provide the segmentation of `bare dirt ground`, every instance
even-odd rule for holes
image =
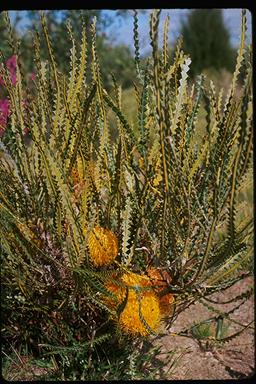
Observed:
[[[183,379],[192,380],[213,379],[217,380],[224,379],[238,379],[251,377],[255,371],[255,340],[254,323],[241,334],[229,342],[222,345],[217,345],[214,343],[207,344],[204,340],[195,340],[188,337],[180,336],[173,336],[169,334],[179,332],[202,319],[206,319],[216,315],[199,303],[192,306],[179,315],[177,319],[171,327],[166,335],[154,342],[154,344],[161,345],[161,351],[183,350],[184,354],[173,371],[169,373],[169,380],[179,380]],[[253,278],[248,278],[232,286],[224,292],[212,295],[212,299],[226,301],[237,295],[241,294],[254,284]],[[237,310],[231,316],[231,318],[243,324],[247,324],[254,319],[254,297],[252,296]],[[224,320],[229,325],[226,331],[226,337],[242,328],[238,325]],[[229,310],[236,305],[232,303],[230,304],[221,304],[213,305],[220,310]],[[166,373],[168,369],[168,365],[166,365]]]

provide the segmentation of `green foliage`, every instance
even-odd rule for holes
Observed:
[[[71,45],[68,76],[61,71],[56,60],[54,46],[45,15],[41,14],[42,37],[34,34],[33,43],[37,76],[33,87],[28,87],[18,59],[16,87],[10,82],[7,69],[3,66],[1,72],[11,104],[11,117],[1,142],[0,189],[0,222],[3,306],[4,320],[3,338],[7,356],[9,344],[26,346],[28,352],[38,356],[55,356],[58,375],[63,379],[140,379],[150,376],[150,369],[142,371],[143,355],[132,353],[136,340],[125,336],[125,329],[119,327],[119,318],[128,301],[128,294],[116,311],[105,302],[111,295],[105,285],[107,281],[118,282],[115,277],[126,272],[146,273],[150,264],[171,276],[159,298],[171,292],[175,301],[166,319],[169,326],[183,310],[193,303],[228,287],[252,272],[252,221],[251,208],[244,212],[243,217],[238,215],[239,205],[243,203],[242,185],[245,180],[251,180],[252,138],[252,103],[251,62],[245,59],[245,43],[246,21],[243,11],[241,41],[234,75],[225,101],[215,89],[212,81],[208,87],[202,75],[192,87],[189,81],[191,59],[178,46],[174,62],[168,57],[167,46],[168,21],[166,20],[162,55],[158,47],[158,30],[160,11],[154,11],[151,16],[150,25],[152,56],[144,66],[140,61],[138,36],[135,36],[137,77],[134,81],[135,109],[136,119],[126,113],[122,101],[122,92],[117,80],[113,77],[113,85],[109,92],[104,87],[103,74],[109,76],[99,62],[95,18],[90,26],[90,39],[87,38],[86,24],[83,24],[79,42],[75,40],[71,23],[67,27]],[[117,235],[119,247],[117,259],[112,263],[101,267],[93,265],[89,248],[89,231],[98,226],[107,228]],[[147,330],[152,331],[141,312],[143,288],[136,286],[141,320]],[[42,43],[47,47],[48,56],[47,60],[41,58]],[[244,74],[239,94],[235,93],[242,69]],[[25,127],[29,128],[30,142],[26,143],[23,133]],[[111,133],[109,118],[111,112],[113,117]],[[134,34],[138,34],[135,14]],[[240,324],[241,332],[250,325]],[[25,97],[29,102],[28,108],[23,105]],[[196,137],[202,136],[201,147]]]
[[[97,17],[97,42],[99,59],[103,68],[105,69],[102,75],[104,86],[109,89],[112,83],[111,72],[115,75],[124,88],[130,87],[135,76],[135,71],[133,58],[129,48],[123,45],[112,45],[103,30],[113,22],[114,17],[124,21],[127,15],[127,11],[123,10],[117,10],[114,16],[105,15],[102,10],[61,10],[63,11],[52,10],[46,11],[48,28],[50,34],[56,60],[59,70],[66,74],[68,73],[69,69],[70,50],[76,48],[71,46],[71,41],[67,37],[67,24],[72,25],[72,30],[73,40],[76,46],[80,38],[82,31],[82,25],[84,25],[85,33],[89,43],[87,49],[90,51],[91,42],[90,27],[93,17]],[[31,51],[33,48],[33,36],[31,31],[38,31],[39,35],[42,36],[42,28],[38,11],[22,11],[23,15],[27,16],[29,31],[24,33],[21,40],[22,63],[25,73],[31,73],[35,71],[33,60],[31,60]],[[47,60],[48,52],[46,42],[42,39],[40,52],[41,60]],[[0,48],[6,55],[8,51],[7,39],[1,39]],[[87,78],[89,79],[91,74],[88,65],[87,70]],[[0,29],[4,31],[1,25],[3,22],[1,14],[0,16]],[[15,34],[18,38],[17,28],[14,28]],[[21,16],[19,11],[17,11],[17,18]],[[90,61],[90,52],[88,58]]]
[[[222,10],[216,9],[197,9],[191,11],[186,22],[183,22],[181,30],[181,34],[183,37],[183,48],[185,53],[189,54],[192,60],[191,71],[194,75],[201,73],[203,70],[211,68],[219,71],[220,69],[225,68],[232,73],[234,69],[235,57],[234,51],[231,46],[229,39],[229,34],[224,22],[222,14]]]
[[[193,327],[192,328],[192,332],[194,337],[198,339],[202,339],[211,337],[213,333],[212,334],[211,325],[210,323],[201,323],[203,324],[196,325]]]

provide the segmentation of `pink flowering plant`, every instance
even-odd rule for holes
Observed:
[[[0,136],[1,138],[4,134],[7,126],[8,118],[10,115],[10,103],[9,99],[5,97],[0,99]],[[16,75],[17,61],[17,57],[16,55],[12,55],[6,62],[6,67],[9,73],[8,74],[10,78],[12,86],[16,86],[17,79]],[[2,94],[5,89],[6,84],[5,81],[1,75],[0,76],[0,95]]]
[[[11,104],[9,96],[6,96],[6,92],[8,95],[8,87],[12,87],[16,87],[17,83],[17,55],[14,54],[6,60],[5,65],[2,62],[2,68],[5,68],[6,70],[3,69],[3,75],[0,74],[0,138],[4,136],[7,130],[8,124],[8,120],[11,115]],[[28,110],[28,105],[29,105],[28,101],[25,99],[21,102],[25,110]],[[23,127],[23,134],[26,135],[29,133],[28,127]],[[36,73],[31,73],[31,80],[34,81],[36,77]],[[9,86],[8,85],[9,82]]]
[[[6,62],[6,66],[9,72],[10,80],[11,78],[11,83],[15,86],[17,82],[16,69],[17,71],[17,57],[16,55],[12,55]],[[5,82],[4,80],[0,75],[0,84],[1,86],[5,86]]]
[[[10,115],[10,103],[8,99],[7,98],[5,99],[0,99],[0,136],[1,138],[4,134],[7,123],[8,118]]]

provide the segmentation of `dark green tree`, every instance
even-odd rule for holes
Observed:
[[[235,53],[231,45],[230,40],[229,32],[225,25],[221,9],[197,9],[191,11],[186,22],[182,23],[181,34],[183,37],[183,48],[185,53],[189,54],[192,60],[191,68],[191,72],[194,76],[206,69],[214,69],[218,71],[223,68],[231,72],[234,70],[235,57]]]

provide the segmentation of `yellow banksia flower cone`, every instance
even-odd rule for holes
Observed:
[[[126,286],[128,289],[128,295],[126,304],[120,315],[118,322],[119,325],[122,330],[132,335],[139,334],[143,336],[149,335],[152,331],[157,333],[160,323],[161,317],[159,300],[156,294],[151,290],[145,290],[145,287],[149,287],[150,281],[148,277],[143,275],[139,275],[132,273],[126,273],[119,279],[125,286],[120,286],[109,281],[106,286],[109,291],[115,294],[117,302],[112,301],[108,299],[108,303],[115,308],[125,300],[126,294]]]
[[[118,251],[118,240],[116,236],[113,232],[108,229],[100,227],[95,227],[90,233],[88,239],[88,244],[90,256],[92,263],[96,266],[101,266],[110,264],[117,257]]]

